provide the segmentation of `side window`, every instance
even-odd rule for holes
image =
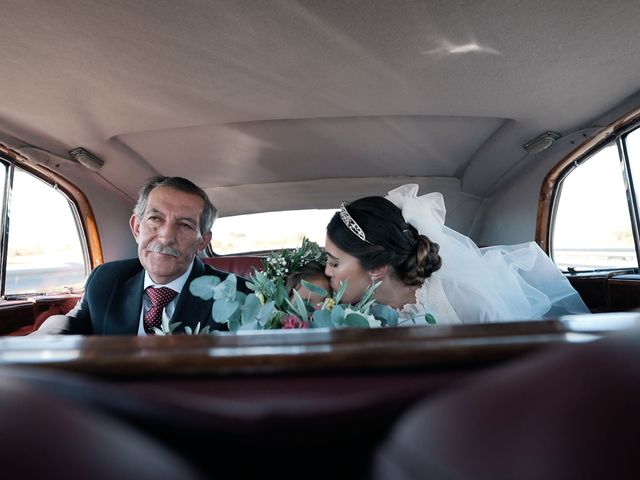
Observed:
[[[5,227],[9,227],[3,287],[3,295],[75,292],[81,290],[89,270],[84,245],[84,240],[75,207],[62,192],[33,175],[14,166],[12,184],[9,197]]]
[[[616,143],[602,149],[579,165],[562,180],[559,199],[556,204],[556,212],[551,244],[553,259],[562,270],[588,270],[618,268],[634,268],[638,266],[634,242],[630,212],[625,187],[624,175]]]
[[[636,205],[640,204],[640,128],[639,128],[629,133],[624,139],[626,147],[630,171],[631,171],[632,183],[634,185]]]
[[[640,128],[637,123],[616,134],[606,133],[612,142],[601,148],[589,157],[576,160],[577,164],[561,181],[555,200],[554,220],[551,225],[550,243],[552,256],[560,268],[570,271],[584,271],[606,269],[639,269],[638,254],[640,250],[640,149]]]

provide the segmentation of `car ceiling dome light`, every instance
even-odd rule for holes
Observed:
[[[541,152],[545,150],[551,146],[555,141],[561,137],[561,135],[555,132],[551,131],[547,131],[530,141],[524,144],[523,148],[532,154],[536,154]]]
[[[79,163],[85,167],[93,171],[97,171],[104,165],[104,161],[83,148],[80,147],[69,151],[69,154]]]

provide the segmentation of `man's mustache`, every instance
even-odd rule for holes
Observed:
[[[149,244],[145,249],[150,252],[164,254],[173,256],[177,258],[181,256],[180,251],[173,247],[168,246],[157,243],[152,243],[154,244]]]

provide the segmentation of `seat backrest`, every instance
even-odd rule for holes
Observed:
[[[201,260],[205,263],[210,265],[220,270],[242,276],[247,277],[254,272],[254,269],[261,270],[264,257],[249,255],[235,255],[232,256],[203,257]]]
[[[0,469],[3,478],[17,478],[29,480],[63,478],[71,480],[106,480],[116,478],[126,480],[156,480],[160,478],[177,478],[187,480],[199,480],[204,478],[197,469],[176,453],[154,438],[99,410],[67,401],[42,389],[36,378],[30,378],[29,371],[2,367],[0,371],[0,420],[2,427],[0,438]]]
[[[580,479],[585,478],[640,478],[640,459],[637,454],[637,436],[640,429],[640,416],[637,411],[640,400],[640,339],[608,339],[588,344],[577,345],[557,352],[546,352],[479,374],[468,383],[440,396],[429,398],[408,411],[396,424],[390,437],[377,452],[373,480],[455,479],[464,480],[522,478]]]

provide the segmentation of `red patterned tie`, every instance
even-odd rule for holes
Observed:
[[[145,290],[151,301],[151,306],[144,316],[144,326],[146,334],[153,334],[153,327],[161,328],[162,318],[162,311],[175,297],[179,293],[167,287],[162,287],[158,288],[154,287],[149,287]]]

